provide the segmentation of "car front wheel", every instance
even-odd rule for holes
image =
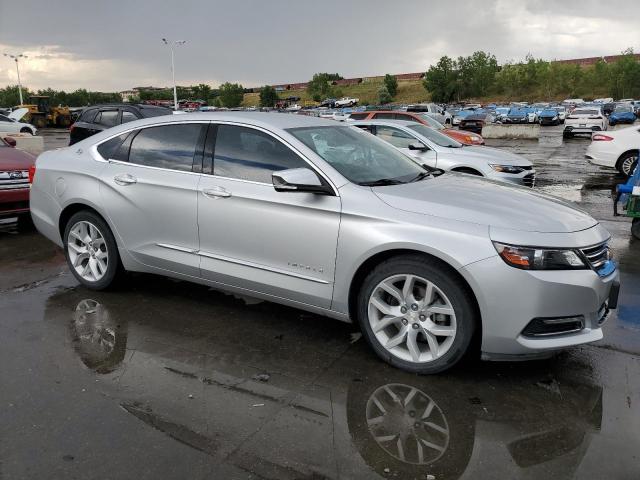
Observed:
[[[86,287],[96,290],[102,290],[111,286],[115,281],[120,269],[120,261],[116,242],[110,229],[104,220],[94,213],[87,211],[82,211],[73,215],[67,223],[64,234],[65,252],[68,265],[75,278]]]
[[[380,264],[368,275],[363,283],[358,300],[358,317],[363,334],[369,344],[382,359],[394,366],[413,373],[430,374],[441,372],[451,367],[461,359],[469,347],[477,322],[477,315],[472,296],[465,284],[451,273],[436,260],[416,255],[408,255],[390,259]]]

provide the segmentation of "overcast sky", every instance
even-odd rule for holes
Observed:
[[[83,88],[106,91],[123,90],[142,85],[166,86],[171,84],[169,51],[161,41],[162,37],[188,41],[176,50],[176,79],[178,84],[207,83],[216,86],[224,81],[239,82],[246,86],[305,81],[318,71],[337,72],[346,77],[424,71],[442,55],[459,56],[482,50],[495,54],[499,62],[523,59],[528,52],[537,58],[558,59],[615,54],[628,47],[640,52],[640,0],[449,0],[181,0],[175,1],[121,0],[0,0],[0,52],[23,53],[29,56],[21,65],[22,84],[33,89],[49,87],[68,90]],[[0,55],[0,87],[17,83],[15,63]]]

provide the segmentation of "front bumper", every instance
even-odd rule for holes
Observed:
[[[617,269],[607,277],[600,277],[592,270],[556,271],[525,271],[508,266],[498,255],[469,265],[460,271],[474,285],[483,321],[482,351],[485,358],[496,358],[508,356],[522,356],[526,357],[547,356],[554,351],[581,344],[596,341],[603,337],[600,323],[603,319],[603,306],[607,305],[612,287],[620,281]],[[576,332],[536,338],[523,335],[523,331],[532,320],[538,318],[569,317],[583,315],[584,328]]]
[[[24,214],[29,212],[29,188],[19,188],[21,189],[0,190],[0,218],[4,218]]]
[[[523,186],[530,187],[534,187],[535,185],[536,172],[533,168],[532,170],[526,170],[518,174],[512,174],[500,172],[493,171],[487,175],[487,178],[499,181]]]

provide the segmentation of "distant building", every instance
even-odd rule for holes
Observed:
[[[119,92],[119,96],[120,95],[123,102],[128,102],[133,98],[137,97],[139,92],[137,91],[139,90],[132,89],[131,90],[127,90]]]

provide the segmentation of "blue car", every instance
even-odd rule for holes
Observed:
[[[510,108],[509,112],[504,120],[505,123],[529,123],[529,117],[530,109],[526,108]]]
[[[560,125],[561,121],[557,110],[553,108],[547,108],[542,110],[541,110],[538,116],[539,121],[540,125]]]
[[[636,116],[631,106],[619,105],[621,106],[616,107],[609,117],[609,124],[613,126],[613,125],[626,123],[627,124],[632,124],[636,121]]]

